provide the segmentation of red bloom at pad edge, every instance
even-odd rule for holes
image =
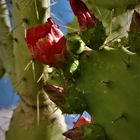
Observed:
[[[54,24],[50,17],[46,23],[32,27],[27,30],[26,37],[26,41],[29,49],[34,58],[44,64],[46,64],[55,67],[59,66],[63,64],[64,64],[67,52],[66,47],[66,40],[63,34],[59,28],[58,25]]]
[[[76,128],[79,127],[83,125],[90,124],[91,122],[91,120],[89,120],[85,117],[84,116],[80,116],[78,120],[75,122],[74,123],[74,127],[72,128]]]
[[[69,0],[70,2],[71,7],[75,15],[76,16],[77,16],[79,24],[81,29],[84,29],[92,27],[97,25],[98,21],[95,16],[91,13],[85,4],[82,0]]]
[[[90,124],[92,124],[92,120],[90,120],[82,115],[81,115],[77,121],[75,122],[74,123],[74,127],[71,129],[63,133],[64,136],[73,140],[84,140],[84,138],[83,127],[88,126]]]

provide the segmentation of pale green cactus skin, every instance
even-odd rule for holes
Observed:
[[[28,98],[30,101],[30,98],[34,98],[34,96],[31,96],[40,91],[41,86],[40,88],[40,83],[35,82],[37,81],[37,80],[40,76],[43,70],[43,69],[42,65],[37,62],[34,62],[34,68],[35,70],[32,69],[32,65],[31,65],[25,70],[26,67],[29,62],[33,59],[28,50],[25,40],[25,30],[33,25],[41,23],[43,16],[43,12],[42,14],[43,8],[41,8],[41,2],[38,2],[38,9],[40,14],[40,19],[37,19],[37,17],[34,3],[32,0],[28,5],[28,6],[20,4],[17,0],[13,0],[13,14],[12,12],[13,18],[13,24],[15,28],[13,31],[13,38],[17,39],[16,40],[13,45],[14,48],[13,51],[15,58],[15,66],[16,78],[20,83],[18,87],[17,85],[17,91],[21,94]],[[31,99],[33,102],[33,100],[36,101],[36,99]],[[27,23],[25,22],[27,19]],[[26,6],[26,11],[25,9]]]
[[[1,18],[0,23],[0,30],[1,28],[0,35],[0,58],[2,62],[2,64],[5,68],[11,79],[14,79],[15,75],[14,59],[13,52],[13,48],[12,44],[13,40],[12,41],[12,36],[9,32],[9,30],[5,23],[3,18]],[[2,14],[2,10],[3,11],[1,7],[0,8],[0,14]],[[14,83],[14,80],[13,81]]]
[[[0,24],[0,58],[2,61],[2,65],[6,70],[13,84],[14,89],[15,89],[21,98],[20,104],[15,112],[11,125],[6,137],[6,140],[11,140],[16,139],[21,140],[26,138],[28,140],[39,140],[37,139],[46,140],[63,140],[64,138],[62,135],[63,132],[66,131],[66,126],[64,121],[64,117],[59,109],[55,112],[56,108],[55,105],[46,97],[46,93],[43,92],[42,88],[43,84],[43,80],[37,82],[37,81],[43,72],[43,65],[35,61],[34,62],[34,71],[31,65],[26,69],[27,64],[33,59],[27,47],[25,39],[25,33],[26,29],[34,25],[43,23],[44,13],[45,15],[45,10],[42,6],[42,1],[36,1],[32,0],[26,1],[26,0],[22,2],[18,0],[12,0],[12,14],[13,28],[11,32],[8,27],[3,17],[1,17]],[[2,16],[4,10],[0,5],[0,13]],[[48,19],[50,13],[48,8],[47,17]],[[37,17],[37,10],[39,15],[39,20]],[[49,7],[50,2],[48,0],[48,7]]]

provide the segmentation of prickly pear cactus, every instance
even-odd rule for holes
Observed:
[[[69,0],[70,5],[75,17],[73,22],[67,26],[70,26],[66,37],[62,32],[57,24],[54,23],[50,17],[50,11],[47,11],[48,15],[46,20],[43,23],[43,18],[45,14],[45,8],[42,7],[42,1],[31,0],[29,3],[20,2],[17,0],[12,0],[12,13],[13,29],[9,31],[3,17],[0,21],[1,33],[0,40],[0,60],[3,60],[0,64],[0,72],[4,68],[12,81],[14,87],[21,97],[21,102],[15,114],[13,122],[7,136],[7,140],[11,140],[16,138],[22,140],[26,134],[27,139],[34,140],[40,139],[43,140],[62,140],[66,137],[75,140],[140,140],[139,129],[139,123],[140,119],[139,115],[139,80],[140,72],[139,67],[140,63],[139,52],[140,17],[139,10],[139,0],[117,1],[89,0]],[[78,114],[82,115],[85,110],[91,115],[93,121],[81,121],[81,116],[75,124],[73,128],[67,131],[64,125],[64,118],[60,113],[73,114]],[[4,10],[1,5],[0,11],[2,14]],[[48,3],[47,8],[51,5]]]

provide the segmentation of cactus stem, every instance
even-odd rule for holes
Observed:
[[[126,119],[125,120],[127,119],[126,114],[127,113],[121,113],[118,117],[113,120],[112,119],[112,124],[113,124],[118,121],[122,119]]]

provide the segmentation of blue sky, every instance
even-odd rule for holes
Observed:
[[[69,0],[51,0],[51,16],[53,19],[53,21],[59,25],[61,30],[64,32],[62,33],[66,33],[67,31],[68,30],[64,27],[62,26],[66,26],[66,24],[72,21],[74,16],[70,6],[69,4]]]
[[[11,83],[7,76],[6,75],[1,78],[3,79],[0,79],[0,108],[4,108],[15,107],[19,100],[19,98],[16,94],[11,85]]]

